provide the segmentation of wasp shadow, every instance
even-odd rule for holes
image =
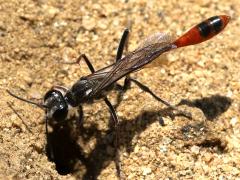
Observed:
[[[115,132],[113,128],[111,128],[104,134],[99,130],[97,129],[97,125],[92,123],[90,127],[75,126],[71,123],[67,123],[65,124],[52,126],[52,132],[49,132],[47,140],[46,150],[47,154],[49,160],[55,163],[57,172],[62,175],[65,175],[70,173],[80,179],[97,179],[102,170],[107,166],[113,161],[115,160],[114,142]],[[162,118],[159,117],[169,116],[174,117],[171,108],[166,108],[160,111],[150,111],[144,112],[139,115],[133,120],[122,119],[118,127],[119,128],[120,146],[125,148],[130,153],[133,149],[132,140],[136,134],[138,134],[145,130],[148,126],[158,120],[162,125]],[[83,142],[87,142],[94,137],[96,140],[96,144],[94,148],[87,156],[84,152],[84,148],[79,143],[79,137],[85,141]],[[80,167],[76,166],[80,162],[85,168]],[[112,150],[110,154],[107,150],[110,146]],[[84,173],[78,173],[78,171],[84,171]]]
[[[228,110],[232,103],[232,99],[228,98],[230,97],[222,96],[217,94],[209,97],[204,97],[200,99],[196,99],[191,101],[189,100],[181,100],[181,102],[177,105],[186,105],[190,107],[195,107],[201,109],[201,110],[204,114],[207,120],[213,120],[220,115]]]

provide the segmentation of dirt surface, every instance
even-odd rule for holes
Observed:
[[[236,0],[218,0],[187,1],[181,2],[176,0],[164,1],[125,0],[120,1],[66,0],[23,0],[0,0],[0,92],[1,99],[0,124],[1,129],[0,138],[0,178],[7,179],[117,179],[114,160],[115,154],[113,143],[114,131],[109,129],[110,115],[106,106],[102,101],[89,105],[84,105],[84,120],[79,128],[76,121],[71,121],[58,128],[53,129],[49,126],[49,136],[54,147],[53,158],[46,154],[46,142],[44,113],[41,109],[13,98],[6,93],[6,89],[10,89],[20,96],[31,99],[41,98],[54,84],[69,87],[81,77],[90,73],[83,61],[80,65],[68,65],[60,62],[73,62],[81,53],[85,53],[90,59],[96,69],[104,67],[114,62],[117,47],[122,33],[125,27],[132,25],[129,43],[129,51],[134,50],[143,38],[155,32],[169,32],[175,36],[179,36],[190,27],[211,16],[225,14],[233,17],[228,26],[221,34],[210,40],[201,44],[180,49],[168,54],[168,63],[164,66],[144,69],[131,75],[152,89],[155,93],[173,104],[182,103],[179,108],[192,113],[194,119],[190,120],[182,116],[169,117],[170,110],[134,85],[125,94],[122,102],[117,110],[120,121],[120,156],[122,177],[128,179],[232,179],[240,177],[240,101],[239,24],[240,2]],[[112,103],[116,104],[116,92],[108,95]]]

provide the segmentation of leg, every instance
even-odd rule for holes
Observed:
[[[129,81],[132,82],[133,82],[144,91],[150,94],[151,95],[157,100],[161,102],[167,106],[173,109],[175,109],[175,107],[171,105],[167,102],[163,100],[153,93],[149,88],[138,81],[134,79],[129,78]]]
[[[119,133],[118,127],[119,121],[116,112],[110,101],[109,101],[107,97],[105,97],[104,100],[107,105],[109,108],[111,115],[113,122],[114,120],[114,124],[115,132],[116,132],[114,144],[115,148],[115,160],[117,172],[117,176],[120,177],[121,177],[121,174],[120,169],[121,171],[120,164],[118,148],[119,144],[118,145]],[[125,29],[122,36],[117,50],[116,61],[116,62],[120,60],[122,57],[123,51],[125,46],[128,39],[129,31],[128,29]]]
[[[83,110],[82,106],[79,106],[79,107],[78,111],[79,115],[78,119],[79,123],[78,125],[82,126],[83,124],[83,117],[84,119],[83,114]]]
[[[117,172],[117,176],[120,177],[121,177],[121,173],[120,169],[121,171],[119,156],[118,145],[119,147],[119,131],[118,127],[119,121],[115,110],[111,103],[108,99],[109,98],[105,97],[104,100],[107,105],[109,108],[111,115],[112,118],[114,122],[115,132],[116,132],[114,145],[115,147],[115,160]]]
[[[125,93],[127,89],[129,89],[131,82],[133,82],[140,88],[144,91],[148,93],[158,101],[159,101],[168,107],[172,109],[177,111],[179,114],[191,119],[192,117],[190,116],[192,115],[187,112],[182,111],[177,108],[176,106],[172,105],[166,101],[157,96],[156,94],[151,91],[148,87],[144,85],[140,82],[136,80],[129,77],[125,79],[124,86],[123,85],[123,90]]]
[[[120,60],[122,57],[123,51],[125,46],[128,39],[129,31],[129,29],[125,29],[124,31],[121,39],[117,50],[116,61]],[[83,58],[88,67],[92,73],[96,71],[95,70],[93,66],[90,61],[85,54],[81,54],[77,59],[76,61],[72,63],[67,63],[69,64],[73,64],[77,63],[79,64],[82,58]]]
[[[82,58],[83,58],[88,67],[92,73],[96,71],[95,70],[92,64],[85,54],[81,54],[76,60],[77,61],[68,63],[64,62],[64,64],[77,64],[75,63],[79,64]]]
[[[114,88],[115,88],[115,90],[119,91],[118,95],[117,96],[117,103],[113,106],[116,108],[119,106],[123,99],[123,96],[125,92],[129,89],[131,85],[130,77],[129,75],[127,76],[126,77],[124,81],[124,85],[123,86],[118,84],[116,84]]]
[[[130,29],[126,28],[123,33],[117,50],[116,61],[116,62],[120,60],[122,57],[123,51],[125,46],[127,51],[128,51],[128,44],[129,34],[129,30]],[[123,93],[126,92],[122,89],[128,89],[121,86],[121,85],[116,83],[116,90],[120,90],[122,92],[118,95],[117,100],[118,98],[117,102],[118,102],[115,106],[115,108],[117,108],[122,100]],[[128,83],[125,83],[130,81],[128,81],[129,75],[127,75],[125,79],[124,85]]]
[[[122,57],[123,51],[125,46],[127,46],[128,39],[129,35],[129,30],[130,29],[126,28],[123,33],[121,39],[117,50],[116,61],[120,60]]]
[[[92,64],[85,54],[81,54],[77,59],[76,61],[79,65],[81,59],[83,58],[88,67],[93,74],[95,71],[95,70]]]
[[[116,61],[120,60],[122,57],[123,51],[125,46],[126,46],[128,38],[129,33],[129,29],[127,27],[124,31],[122,36],[117,50]],[[79,64],[82,58],[83,58],[88,67],[92,73],[96,71],[95,70],[93,66],[90,61],[85,54],[81,54],[77,59],[75,62],[67,63],[65,61],[65,64],[74,64],[78,63]]]

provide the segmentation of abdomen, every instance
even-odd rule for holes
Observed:
[[[228,23],[230,19],[230,17],[226,15],[222,15],[218,16],[214,16],[206,20],[195,26],[188,31],[174,42],[173,44],[177,46],[177,47],[181,47],[191,45],[197,44],[207,40],[211,38],[221,32],[225,27]]]

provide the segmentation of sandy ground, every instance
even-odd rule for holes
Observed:
[[[199,45],[183,48],[168,54],[168,64],[164,66],[144,69],[131,75],[137,79],[147,85],[157,94],[173,104],[182,103],[179,108],[192,113],[193,120],[178,115],[173,119],[168,116],[170,112],[160,103],[134,85],[124,96],[123,101],[117,110],[120,121],[120,154],[122,177],[128,179],[232,179],[240,177],[240,83],[239,18],[240,4],[239,0],[215,0],[187,1],[181,2],[176,0],[162,1],[158,0],[148,1],[123,0],[119,1],[69,0],[48,1],[42,0],[12,0],[8,1],[0,0],[0,96],[1,100],[0,123],[0,178],[7,179],[117,179],[114,158],[114,148],[113,143],[114,131],[109,128],[110,115],[106,106],[103,102],[97,102],[91,105],[84,105],[84,120],[81,127],[76,127],[76,121],[72,121],[58,128],[53,129],[49,134],[54,148],[54,158],[50,159],[46,152],[46,141],[44,121],[44,113],[41,109],[13,98],[6,93],[6,89],[11,89],[14,93],[27,98],[41,98],[54,85],[61,85],[69,87],[83,75],[87,75],[89,71],[84,63],[80,65],[66,65],[59,61],[72,62],[79,54],[84,53],[90,58],[96,69],[101,68],[113,63],[120,37],[125,27],[131,22],[132,26],[131,35],[129,41],[129,51],[133,50],[143,38],[155,32],[169,32],[175,36],[179,36],[190,27],[213,15],[226,14],[232,16],[232,20],[224,32],[213,39]],[[116,93],[110,93],[110,101],[116,104]]]

